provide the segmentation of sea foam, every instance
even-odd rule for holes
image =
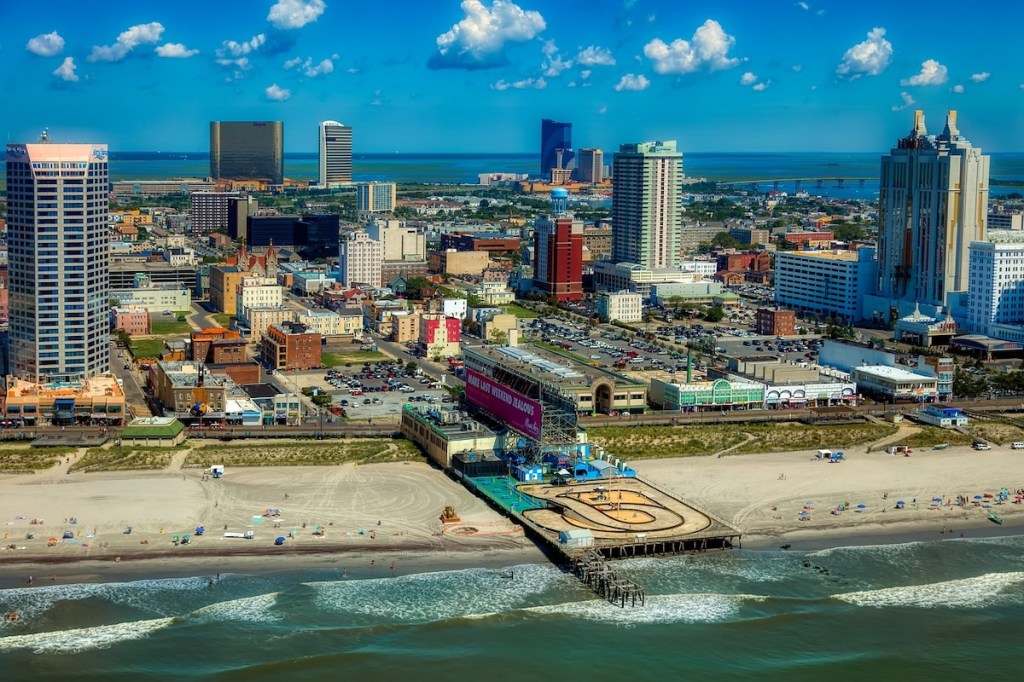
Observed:
[[[956,608],[980,608],[992,605],[1004,597],[1003,593],[1007,588],[1024,582],[1024,572],[1009,572],[1007,573],[992,573],[970,578],[919,585],[894,587],[832,595],[834,599],[860,606],[877,607]]]
[[[281,620],[282,614],[273,611],[279,593],[275,592],[215,603],[198,609],[191,614],[190,618],[194,620],[207,621],[226,621],[267,622],[275,622]]]
[[[743,603],[763,601],[764,597],[753,595],[732,595],[705,593],[692,594],[648,595],[643,606],[632,607],[628,600],[625,608],[601,599],[535,607],[523,610],[535,614],[556,615],[623,625],[686,623],[710,623],[727,621],[736,618]]]
[[[149,636],[152,632],[168,626],[173,622],[173,617],[121,623],[78,629],[9,636],[0,638],[0,652],[21,649],[28,649],[37,654],[59,653],[64,654],[78,653],[94,649],[107,648],[117,643],[140,639]]]

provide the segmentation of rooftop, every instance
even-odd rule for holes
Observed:
[[[859,258],[857,251],[845,251],[836,250],[832,251],[800,251],[778,252],[781,254],[826,260],[853,262],[858,262]]]
[[[929,380],[929,377],[896,367],[877,365],[855,367],[853,371],[899,381],[916,381]]]
[[[198,380],[201,363],[186,361],[162,361],[155,363],[161,368],[174,387],[193,387],[198,386]],[[226,375],[213,374],[203,367],[203,380],[205,386],[223,387],[231,381]]]
[[[110,375],[104,375],[91,378],[83,382],[55,382],[47,384],[38,384],[14,378],[8,385],[7,394],[8,398],[24,395],[36,395],[48,397],[98,397],[123,396],[123,393],[114,376]]]
[[[183,423],[172,417],[149,417],[135,419],[126,427],[122,435],[126,438],[171,438],[179,434],[184,428]]]
[[[518,346],[479,345],[467,349],[499,364],[503,364],[521,371],[526,370],[542,379],[568,388],[579,387],[590,387],[597,379],[611,379],[617,386],[628,386],[643,385],[643,383],[622,375],[575,359],[569,356],[531,344],[525,344]]]
[[[483,437],[493,436],[494,432],[479,422],[470,419],[467,413],[452,409],[439,409],[407,404],[402,409],[407,413],[413,414],[419,422],[429,425],[432,430],[441,435],[447,440],[477,439]]]

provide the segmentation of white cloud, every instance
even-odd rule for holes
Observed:
[[[285,30],[296,29],[316,21],[323,14],[326,7],[324,0],[279,0],[271,8],[266,19],[277,28]]]
[[[897,105],[893,105],[891,108],[894,112],[903,110],[917,103],[912,96],[908,92],[904,92],[899,93],[903,104]]]
[[[747,72],[742,75],[740,80],[740,84],[745,86],[752,85],[758,81],[756,75],[751,72]]]
[[[582,80],[586,80],[592,75],[592,71],[588,69],[585,69],[580,71],[580,77]]]
[[[222,42],[222,48],[218,49],[216,53],[218,57],[238,57],[247,55],[252,52],[257,50],[266,43],[266,35],[262,33],[254,35],[249,41],[239,43],[233,40],[227,40]]]
[[[353,75],[356,74],[360,73],[360,69],[357,67],[350,67],[346,69],[346,73]]]
[[[772,81],[768,80],[770,81],[760,82],[756,84],[752,87],[752,90],[760,92],[766,90],[770,85]]]
[[[285,101],[291,97],[291,90],[280,87],[275,83],[265,89],[265,95],[268,100],[275,101]]]
[[[851,47],[844,53],[843,58],[836,70],[836,74],[840,77],[853,80],[865,75],[876,76],[883,72],[888,66],[891,60],[893,52],[892,44],[884,38],[887,29],[875,27],[867,35],[866,40]]]
[[[797,3],[797,6],[806,11],[810,9],[810,7],[808,3],[802,1]]]
[[[948,82],[948,71],[946,67],[933,59],[928,59],[922,63],[921,70],[919,73],[909,78],[900,80],[900,84],[904,86],[919,86],[940,85]]]
[[[655,72],[662,74],[684,74],[694,72],[703,68],[712,71],[734,67],[739,63],[739,59],[728,57],[728,51],[734,46],[735,38],[725,32],[717,21],[708,18],[695,32],[690,41],[678,38],[667,44],[659,39],[655,39],[644,46],[644,55],[652,60]]]
[[[76,66],[72,57],[66,57],[58,68],[52,72],[54,76],[68,82],[79,82],[79,77],[76,73]]]
[[[541,67],[544,76],[549,77],[557,77],[565,70],[572,67],[574,61],[570,60],[563,60],[560,55],[556,44],[554,40],[549,40],[544,43],[542,50],[546,58]]]
[[[65,43],[64,39],[55,31],[48,34],[42,34],[32,38],[27,42],[26,47],[27,50],[37,55],[47,57],[55,56],[63,50]]]
[[[312,78],[332,73],[334,70],[334,62],[330,59],[325,59],[313,66],[310,59],[303,67],[305,76]]]
[[[607,113],[607,106],[605,105],[601,105],[597,112],[600,116]]]
[[[158,42],[163,34],[164,28],[158,21],[133,26],[119,34],[115,43],[108,46],[93,46],[89,61],[103,61],[114,62],[123,60],[136,46]]]
[[[957,94],[961,94],[965,92],[965,87],[961,84],[955,84],[951,89],[952,92]]]
[[[283,67],[285,70],[289,70],[303,63],[304,60],[300,57],[295,57],[284,62]]]
[[[579,51],[576,57],[576,62],[581,65],[588,66],[611,66],[616,64],[616,60],[608,48],[591,45]]]
[[[536,89],[538,90],[547,88],[547,83],[545,79],[541,77],[536,79],[532,78],[526,78],[518,81],[512,82],[501,80],[491,85],[492,89],[503,91],[511,88],[518,89]]]
[[[248,70],[251,66],[249,59],[246,57],[239,57],[241,58],[234,59],[220,58],[216,59],[216,64],[223,66],[233,66],[242,71]]]
[[[793,71],[798,73],[802,71],[802,64],[795,64],[791,67],[792,71]]]
[[[981,72],[970,75],[970,81],[977,83],[981,83],[986,81],[990,78],[991,74],[988,72]]]
[[[455,67],[460,68],[488,68],[503,63],[502,49],[507,42],[523,42],[532,39],[547,27],[545,21],[538,11],[525,11],[510,0],[494,0],[489,9],[479,0],[463,0],[461,7],[466,16],[449,30],[435,38],[439,53],[430,64],[435,68]]]
[[[199,49],[188,49],[184,44],[178,43],[167,43],[158,47],[154,50],[158,56],[165,58],[188,58],[199,54]]]
[[[626,91],[643,91],[649,87],[650,81],[645,76],[628,73],[620,78],[618,83],[613,87],[617,92]]]

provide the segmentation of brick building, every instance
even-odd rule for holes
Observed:
[[[441,250],[453,250],[462,252],[469,251],[504,252],[517,252],[520,247],[520,240],[515,237],[509,237],[486,234],[471,234],[458,233],[454,234],[441,234]]]
[[[791,310],[776,310],[761,308],[756,311],[755,318],[755,328],[758,334],[772,336],[787,336],[796,334],[795,328],[796,314]]]
[[[261,357],[272,369],[309,369],[319,367],[321,362],[321,336],[317,333],[309,331],[306,326],[296,322],[284,322],[286,323],[272,325],[268,328],[261,342]]]
[[[124,306],[126,307],[114,307],[111,312],[113,329],[122,329],[130,335],[146,335],[151,334],[151,319],[148,311],[144,308]],[[6,322],[6,309],[0,313]],[[5,294],[7,290],[2,290]]]

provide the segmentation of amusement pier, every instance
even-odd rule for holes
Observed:
[[[537,347],[516,345],[513,337],[507,346],[482,346],[465,349],[466,411],[406,405],[402,418],[402,434],[420,445],[431,457],[476,494],[519,523],[596,593],[621,606],[641,606],[645,601],[644,588],[613,569],[609,559],[663,555],[740,547],[741,531],[715,515],[642,478],[621,459],[587,442],[587,432],[577,424],[576,404],[581,392],[592,392],[596,396],[612,395],[629,380],[605,369],[563,365]]]

